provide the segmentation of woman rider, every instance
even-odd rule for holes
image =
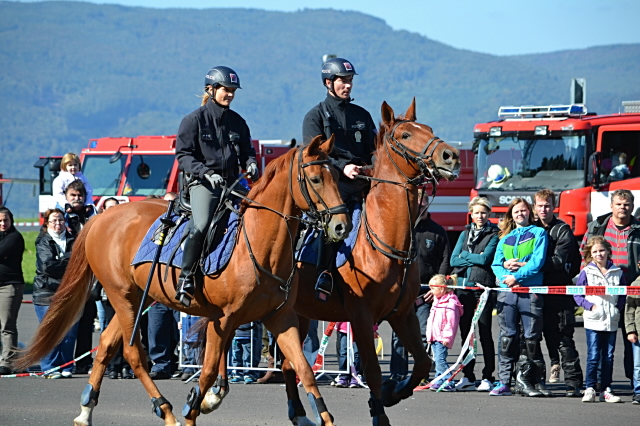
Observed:
[[[244,119],[237,113],[229,108],[237,89],[241,88],[238,75],[230,68],[223,66],[217,66],[209,70],[205,78],[202,106],[185,117],[179,127],[176,144],[176,155],[180,169],[186,173],[193,225],[185,243],[176,299],[185,306],[189,307],[196,290],[194,276],[210,224],[221,198],[222,187],[235,181],[239,171],[239,162],[250,173],[251,179],[255,181],[258,177],[258,171],[255,151],[251,142],[250,131]]]

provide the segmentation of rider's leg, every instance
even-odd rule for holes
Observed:
[[[195,292],[195,284],[194,275],[197,269],[205,238],[212,218],[219,203],[221,194],[221,190],[212,188],[208,181],[203,183],[192,186],[189,191],[191,203],[193,227],[184,245],[183,256],[179,281],[179,289],[176,295],[176,299],[186,306],[190,306],[191,300]]]

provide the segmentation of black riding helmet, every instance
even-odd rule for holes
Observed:
[[[342,77],[352,75],[358,75],[354,67],[351,62],[343,58],[333,58],[324,63],[322,69],[322,84],[325,85],[325,79],[328,79],[332,81],[337,77]]]
[[[219,86],[223,86],[228,88],[232,88],[241,89],[240,82],[239,78],[236,72],[230,68],[225,66],[216,66],[208,71],[205,77],[204,87],[210,85],[214,88],[217,88]]]

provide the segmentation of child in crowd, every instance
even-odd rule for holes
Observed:
[[[574,299],[578,305],[584,308],[583,318],[586,335],[588,354],[586,372],[586,389],[582,402],[596,402],[596,387],[599,363],[601,362],[601,390],[599,398],[601,402],[617,403],[622,400],[611,391],[613,362],[620,311],[624,304],[624,298],[613,295],[574,295]],[[610,243],[602,236],[593,236],[588,240],[583,253],[586,265],[578,277],[577,285],[587,286],[615,286],[626,285],[624,275],[621,269],[613,264],[610,259],[612,250]]]
[[[618,159],[619,164],[614,167],[611,171],[609,177],[609,181],[618,181],[626,179],[630,177],[630,171],[626,163],[627,159],[627,153],[620,153]]]
[[[458,328],[460,318],[463,312],[463,307],[454,293],[452,288],[446,287],[457,285],[457,275],[447,276],[439,274],[432,277],[429,283],[434,298],[427,324],[426,333],[426,338],[431,347],[435,363],[436,373],[436,377],[442,375],[449,367],[447,361],[448,351],[452,346],[455,339]],[[454,384],[450,383],[445,386],[444,382],[450,378],[450,373],[440,379],[430,387],[432,391],[437,391],[442,386],[442,391],[447,392],[453,392],[456,390]]]
[[[63,156],[60,167],[60,173],[54,180],[52,184],[54,201],[64,210],[65,205],[67,202],[65,195],[65,191],[68,185],[75,180],[80,180],[83,184],[86,190],[85,205],[93,205],[93,201],[92,197],[93,191],[87,179],[80,170],[80,162],[79,158],[75,153],[69,152]]]
[[[245,384],[252,384],[256,382],[257,378],[250,368],[259,367],[262,345],[261,346],[262,329],[262,323],[249,323],[241,326],[237,329],[232,344],[232,366],[234,369],[231,374],[230,382],[237,383],[244,381]]]
[[[640,404],[640,342],[639,338],[640,330],[640,296],[634,295],[628,295],[626,300],[625,311],[625,329],[627,334],[627,338],[632,345],[634,366],[633,375],[633,396],[632,403],[638,405]],[[638,278],[630,285],[635,286],[640,286],[640,278]]]
[[[350,370],[351,366],[348,362],[348,347],[349,333],[351,333],[351,325],[347,322],[339,322],[335,324],[338,332],[336,344],[337,348],[339,365],[338,367],[340,371]],[[362,381],[362,376],[361,365],[358,348],[355,342],[353,342],[353,366],[355,369],[356,376],[353,376],[352,373],[344,374],[340,374],[335,383],[336,387],[343,388],[356,388],[361,387],[358,378]]]

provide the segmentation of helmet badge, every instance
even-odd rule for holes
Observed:
[[[238,83],[238,79],[236,74],[235,73],[231,73],[229,74],[230,80],[230,82],[233,83],[237,84]]]
[[[343,64],[345,68],[346,71],[353,71],[353,67],[352,67],[351,63],[347,62],[344,62]]]

